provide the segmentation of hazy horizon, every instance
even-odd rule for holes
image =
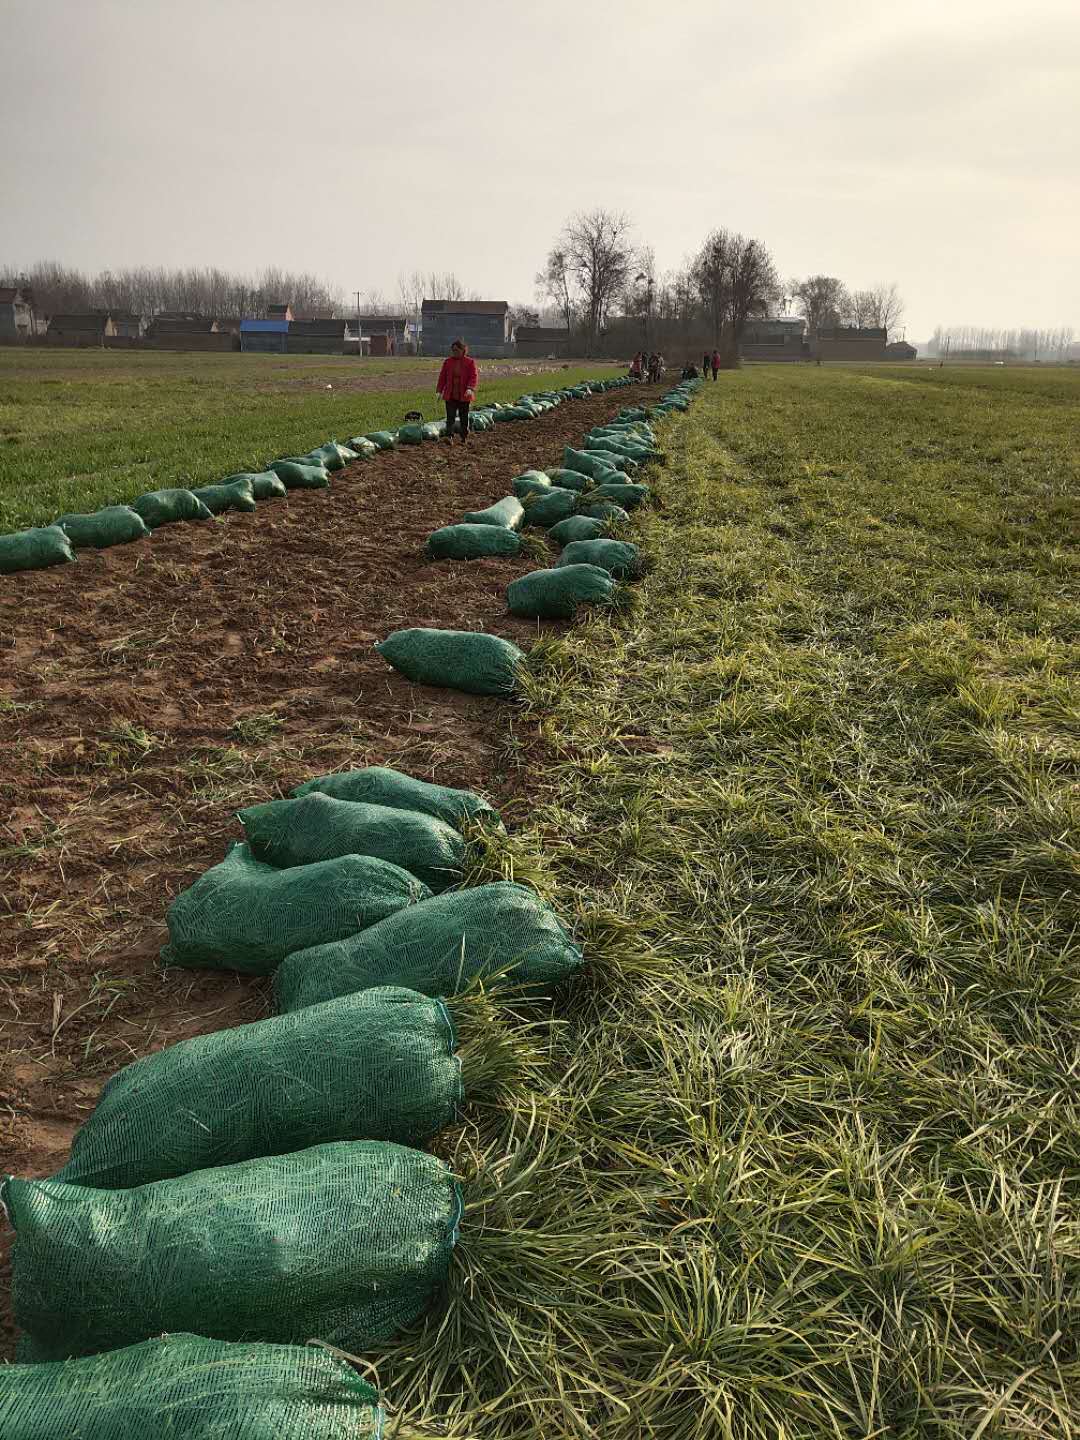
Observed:
[[[54,259],[92,271],[129,265],[212,265],[251,273],[271,264],[318,274],[346,293],[377,290],[393,300],[401,270],[453,271],[468,289],[513,302],[533,299],[533,278],[567,216],[596,204],[628,212],[662,272],[680,265],[715,225],[754,234],[770,247],[783,278],[835,273],[853,289],[896,280],[904,297],[906,335],[924,342],[936,325],[1080,327],[1080,7],[1072,0],[1032,0],[1023,15],[1000,0],[909,1],[906,7],[828,0],[800,9],[766,0],[749,10],[728,3],[586,7],[555,0],[530,16],[476,0],[459,17],[426,0],[389,9],[321,0],[301,12],[253,0],[193,0],[181,9],[152,0],[0,0],[6,43],[0,62],[1,264]]]

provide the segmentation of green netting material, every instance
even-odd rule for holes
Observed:
[[[500,526],[484,524],[456,524],[438,530],[428,537],[427,547],[429,554],[435,559],[455,559],[466,560],[494,556],[513,556],[518,554],[521,548],[521,538],[516,532]]]
[[[624,483],[614,482],[605,482],[596,487],[589,497],[591,504],[603,500],[610,500],[628,510],[636,508],[644,503],[650,496],[650,487],[644,484],[628,482]]]
[[[263,472],[240,474],[227,477],[220,483],[228,484],[241,479],[247,479],[250,483],[254,497],[257,501],[274,498],[283,498],[287,493],[287,488],[284,483],[274,471],[268,470]]]
[[[586,497],[586,502],[580,507],[580,513],[586,516],[620,524],[628,522],[630,517],[627,511],[612,501],[603,499],[593,502]]]
[[[324,466],[312,464],[302,458],[288,458],[271,462],[269,467],[285,485],[287,489],[315,489],[328,488],[330,484],[329,473]]]
[[[348,439],[347,445],[355,459],[371,459],[378,453],[379,447],[366,436],[356,436]]]
[[[365,802],[348,801],[315,791],[298,798],[272,801],[240,810],[238,817],[245,830],[245,839],[256,860],[283,868],[303,866],[348,855],[377,857],[413,874],[436,892],[460,881],[467,846],[459,830],[427,814]]]
[[[580,451],[568,446],[564,449],[564,467],[596,481],[612,478],[612,472],[615,468],[611,463],[596,452]]]
[[[95,512],[84,514],[67,514],[60,517],[55,523],[63,529],[74,548],[105,548],[147,537],[151,532],[140,515],[129,506],[117,505],[102,508]]]
[[[426,1153],[374,1140],[321,1145],[301,1152],[220,1167],[128,1190],[98,1190],[51,1180],[8,1179],[1,1193],[16,1232],[12,1258],[14,1315],[26,1335],[28,1360],[60,1359],[118,1347],[169,1332],[197,1332],[216,1339],[294,1344],[317,1338],[354,1353],[385,1341],[420,1313],[447,1271],[461,1210],[459,1191],[446,1166]]]
[[[623,476],[632,476],[639,467],[639,462],[615,451],[604,448],[590,448],[582,452],[599,461],[606,462],[613,470],[621,472]]]
[[[134,500],[131,507],[141,516],[148,528],[152,530],[166,524],[211,519],[211,512],[190,489],[172,488],[147,492]]]
[[[525,657],[515,645],[498,637],[480,632],[466,632],[424,628],[396,630],[375,648],[391,666],[413,682],[447,687],[477,694],[510,696],[517,687],[519,668]]]
[[[223,859],[173,901],[166,916],[171,940],[161,953],[164,964],[227,969],[254,974],[269,974],[289,952],[349,936],[416,901],[430,897],[430,889],[403,869],[375,857],[351,855],[283,871],[256,861],[245,844],[236,844]]]
[[[509,496],[480,511],[466,513],[462,518],[462,523],[499,526],[513,530],[520,528],[524,518],[524,510],[520,500],[513,496]]]
[[[604,528],[604,521],[594,517],[576,514],[560,522],[549,529],[548,536],[557,544],[561,546],[576,541],[595,539],[602,535]]]
[[[244,479],[234,480],[200,487],[192,492],[214,515],[230,510],[252,513],[257,509],[251,481]]]
[[[59,525],[52,525],[0,536],[0,573],[15,573],[20,571],[46,568],[59,564],[72,562],[76,559],[69,537]]]
[[[321,465],[330,472],[335,472],[343,469],[346,464],[357,458],[352,450],[342,446],[333,440],[318,447],[307,453],[307,458],[311,464]]]
[[[507,604],[511,613],[527,618],[573,619],[580,605],[609,602],[614,589],[614,582],[609,572],[590,563],[577,563],[532,572],[512,582],[507,588]]]
[[[631,579],[640,575],[642,570],[642,557],[639,548],[635,544],[604,538],[573,542],[566,545],[558,562],[558,566],[574,567],[580,565],[599,567],[618,579]]]
[[[364,438],[371,442],[380,450],[393,450],[397,443],[396,433],[385,430],[368,433]]]
[[[181,1332],[108,1353],[57,1364],[4,1366],[0,1373],[0,1433],[4,1440],[238,1440],[378,1440],[383,1418],[376,1392],[343,1360],[318,1346],[231,1344]]]
[[[439,438],[445,434],[445,420],[425,422],[423,426],[424,438],[427,440],[434,440]]]
[[[562,488],[580,491],[588,489],[593,482],[591,477],[580,472],[561,467],[557,467],[547,472],[552,484]]]
[[[542,993],[571,976],[583,965],[582,954],[564,924],[534,892],[518,884],[498,882],[443,894],[399,913],[353,938],[291,954],[275,974],[274,987],[279,1009],[289,1012],[385,984],[400,984],[427,995],[451,996],[464,991],[476,977],[495,977],[491,983]]]
[[[552,486],[548,492],[530,498],[525,507],[525,520],[527,524],[545,527],[555,524],[569,516],[576,508],[581,497],[576,491]]]
[[[423,425],[419,423],[411,423],[401,426],[397,433],[397,439],[400,444],[417,445],[422,444],[425,438]]]
[[[550,479],[547,475],[540,472],[530,471],[516,477],[511,482],[511,490],[516,497],[524,501],[530,496],[550,494],[552,484]]]
[[[292,793],[297,797],[317,791],[342,800],[357,801],[427,814],[459,828],[464,820],[474,820],[502,829],[502,821],[498,810],[479,794],[427,782],[386,767],[372,766],[314,778],[296,787]]]
[[[452,1023],[442,1002],[403,988],[381,988],[350,994],[299,1011],[183,1041],[126,1066],[106,1084],[94,1112],[74,1137],[69,1163],[54,1177],[67,1183],[103,1189],[125,1189],[194,1172],[335,1141],[370,1139],[420,1146],[455,1120],[463,1094]]]

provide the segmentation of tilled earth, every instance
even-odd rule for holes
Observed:
[[[158,967],[168,904],[241,835],[235,811],[327,770],[381,762],[450,785],[481,788],[506,803],[521,792],[504,744],[514,709],[497,700],[412,685],[390,670],[372,646],[394,629],[416,625],[492,631],[529,647],[537,626],[506,614],[505,585],[538,564],[526,558],[433,564],[423,554],[428,533],[505,494],[515,473],[558,464],[563,447],[629,402],[626,391],[565,404],[530,423],[503,426],[460,444],[402,448],[338,472],[329,491],[299,492],[213,523],[164,527],[149,541],[81,555],[77,564],[5,578],[0,624],[0,862],[0,1173],[49,1174],[63,1163],[71,1138],[110,1075],[124,1063],[186,1036],[257,1018],[267,1010],[267,983],[235,976]]]

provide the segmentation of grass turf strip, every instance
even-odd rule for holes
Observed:
[[[531,826],[507,845],[503,868],[599,911],[591,921],[594,967],[539,1038],[548,1078],[480,1132],[462,1132],[451,1159],[477,1176],[448,1306],[379,1359],[378,1376],[402,1418],[462,1436],[739,1437],[1067,1437],[1080,1429],[1080,1159],[1076,921],[1078,713],[1074,660],[1080,617],[1068,531],[1073,458],[1061,395],[987,377],[755,370],[722,377],[668,433],[670,465],[655,478],[665,508],[636,522],[655,564],[635,609],[544,643],[529,687],[546,754],[529,741]]]

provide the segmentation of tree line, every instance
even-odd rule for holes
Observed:
[[[1069,358],[1074,339],[1074,328],[1065,326],[1054,329],[1015,328],[1011,329],[970,326],[945,327],[937,326],[927,346],[929,354],[943,357],[947,355],[971,355],[980,357],[1009,358],[1031,361],[1041,360],[1063,362]]]

